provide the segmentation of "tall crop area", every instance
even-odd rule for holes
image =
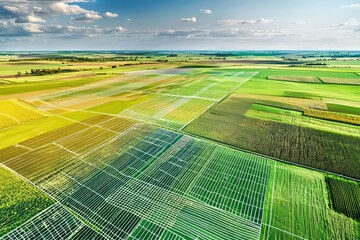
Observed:
[[[331,199],[331,205],[334,210],[345,215],[358,221],[360,221],[360,185],[356,182],[343,180],[338,178],[331,177],[327,177],[326,180],[329,188]]]

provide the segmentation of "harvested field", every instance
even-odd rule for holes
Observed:
[[[320,77],[321,81],[327,84],[337,84],[354,85],[360,85],[360,77],[358,78],[343,78],[325,77]]]

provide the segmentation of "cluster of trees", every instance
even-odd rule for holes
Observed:
[[[25,73],[28,74],[44,76],[42,75],[48,75],[61,73],[72,72],[76,72],[80,70],[76,69],[67,69],[55,68],[51,68],[49,69],[31,69],[30,73],[28,72]]]
[[[326,67],[327,64],[326,63],[322,63],[318,62],[320,63],[314,63],[298,64],[292,64],[288,66],[290,67]]]

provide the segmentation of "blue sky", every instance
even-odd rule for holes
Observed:
[[[231,0],[76,0],[0,0],[0,50],[121,50],[125,49],[182,50],[254,50],[292,49],[297,50],[303,49],[326,50],[359,50],[360,42],[360,0],[259,0],[253,1]]]

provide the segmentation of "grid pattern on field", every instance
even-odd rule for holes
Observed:
[[[213,99],[215,102],[220,100],[236,87],[243,82],[244,78],[242,78],[244,72],[235,72],[231,73],[223,72],[213,77],[211,74],[204,78],[198,78],[198,80],[190,83],[189,84],[185,84],[176,89],[168,91],[168,93],[180,96],[193,96]]]
[[[35,216],[24,224],[19,227],[1,238],[0,239],[3,240],[29,239],[36,240],[40,239],[45,240],[50,240],[69,239],[73,239],[72,237],[80,228],[88,229],[88,227],[67,210],[58,204],[54,204],[42,212]],[[87,237],[86,235],[83,235],[83,239]]]
[[[63,204],[71,208],[84,218],[99,228],[103,234],[112,239],[124,238],[129,235],[141,219],[141,217],[137,216],[130,212],[114,206],[110,204],[106,201],[106,197],[116,190],[120,186],[126,182],[130,176],[122,174],[117,171],[112,174],[110,172],[116,169],[110,165],[103,169],[95,164],[82,161],[83,163],[80,169],[83,170],[87,168],[92,170],[86,175],[93,175],[89,178],[85,176],[80,177],[75,171],[66,172],[62,171],[59,172],[67,181],[72,183],[72,187],[65,191],[57,189],[57,184],[59,180],[57,176],[50,178],[44,180],[39,186],[45,187],[45,191],[59,200]],[[131,163],[135,167],[141,167],[143,159],[141,157],[136,163],[128,162],[124,162],[122,158],[115,158],[115,164],[121,168],[129,174],[134,173],[136,176],[136,171],[128,171],[129,167],[126,167],[126,164]],[[173,136],[163,134],[164,139],[161,144],[163,145],[158,147],[158,151],[172,145]],[[147,147],[150,152],[154,149],[154,145],[150,146],[145,139],[134,145],[140,147],[139,144]],[[162,134],[161,131],[153,132],[153,137],[158,137]],[[147,162],[151,162],[150,158]]]
[[[122,133],[136,124],[139,124],[135,121],[119,117],[111,117],[104,115],[100,115],[81,122],[77,122],[61,128],[45,133],[24,141],[13,146],[8,147],[0,150],[0,162],[4,162],[18,157],[26,155],[26,153],[30,153],[48,145],[52,143],[57,143],[58,145],[61,140],[63,142],[76,136],[80,136],[80,138],[83,138],[90,142],[90,146],[87,148],[91,148],[91,140],[98,135],[94,133],[94,130],[101,132],[110,136],[114,133]],[[73,140],[74,141],[78,141],[78,144],[82,143],[83,146],[85,144],[80,140]],[[89,136],[85,136],[87,132]],[[100,139],[96,138],[97,142]]]
[[[37,181],[37,179],[42,178],[56,169],[69,163],[75,159],[76,154],[70,152],[54,144],[49,144],[42,147],[6,161],[3,164],[12,169],[28,179],[32,181]]]
[[[263,206],[267,187],[267,182],[270,172],[270,167],[267,159],[259,159],[259,157],[229,149],[217,147],[209,159],[210,163],[206,167],[201,175],[194,184],[190,194],[192,196],[211,205],[215,206],[260,224],[262,219]]]
[[[134,181],[131,186],[123,187],[107,198],[109,203],[131,212],[159,226],[192,238],[197,237],[201,239],[238,239],[240,236],[245,239],[257,239],[260,226],[259,225],[215,208],[200,202],[150,184],[138,181]],[[188,223],[192,223],[190,229]],[[220,226],[228,226],[224,229]]]
[[[115,133],[96,127],[90,127],[86,128],[81,131],[76,131],[72,134],[54,141],[35,149],[26,152],[16,157],[10,158],[3,162],[7,166],[32,181],[36,182],[57,170],[69,165],[81,155],[87,156],[86,155],[98,150],[98,149],[112,141],[121,138],[124,146],[134,138],[142,134],[148,128],[152,127],[140,123],[136,123],[131,125],[126,124],[121,133],[117,135]],[[76,130],[77,125],[73,125]],[[127,140],[123,140],[126,135]],[[105,155],[108,153],[101,151]],[[47,138],[48,134],[43,137]],[[43,142],[41,138],[39,142]]]
[[[119,116],[129,117],[137,120],[155,124],[175,129],[180,129],[205,111],[215,103],[215,101],[210,99],[192,98],[180,96],[157,94],[157,96],[143,103],[134,106],[121,112]]]
[[[121,112],[119,115],[128,117],[142,121],[148,122],[175,129],[181,129],[198,116],[208,109],[215,103],[220,101],[231,93],[242,84],[253,77],[257,73],[249,72],[235,72],[233,73],[222,73],[222,77],[218,78],[211,76],[204,79],[202,78],[195,81],[185,84],[175,90],[158,92],[156,97],[150,99],[150,100],[140,103]]]
[[[260,224],[261,222],[263,208],[270,168],[268,160],[245,153],[200,141],[185,136],[165,153],[153,164],[142,173],[138,178],[140,180],[180,194],[187,193],[192,197],[211,205]]]
[[[99,233],[109,239],[122,239],[130,236],[134,239],[141,239],[138,234],[152,234],[158,236],[161,229],[163,238],[181,239],[181,235],[202,239],[236,239],[238,235],[245,239],[257,239],[260,231],[260,225],[256,222],[257,217],[245,217],[226,207],[218,196],[213,197],[206,195],[205,200],[191,194],[193,189],[200,183],[207,168],[221,156],[222,147],[163,129],[135,127],[126,135],[110,142],[97,151],[78,157],[70,164],[58,170],[37,182],[37,186],[98,229]],[[248,164],[241,155],[232,155],[226,160],[236,162],[233,168],[241,169],[241,165]],[[258,204],[258,202],[239,202],[234,194],[234,204]],[[131,133],[135,135],[128,144],[123,143]],[[254,181],[255,189],[260,189],[261,184]],[[228,184],[228,188],[239,191],[232,184]],[[254,211],[247,210],[243,214],[255,214]],[[210,173],[217,177],[219,169]],[[250,193],[254,198],[259,197],[251,191]],[[187,227],[188,222],[192,222],[193,227]],[[248,178],[250,174],[244,174],[242,178]],[[225,191],[222,196],[229,197]],[[260,177],[258,181],[267,181]],[[254,205],[245,209],[258,207]],[[142,224],[144,220],[150,224]],[[231,226],[220,230],[224,226]],[[215,223],[212,219],[218,219]]]

